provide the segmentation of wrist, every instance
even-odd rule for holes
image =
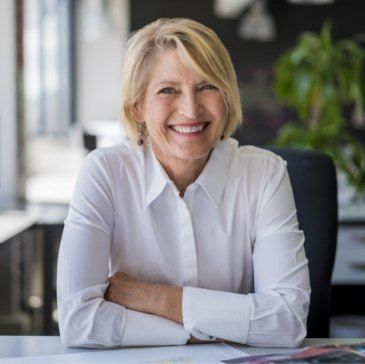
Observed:
[[[182,324],[183,323],[182,312],[182,295],[183,289],[177,286],[159,285],[159,289],[154,292],[158,294],[155,296],[156,302],[156,306],[157,310],[156,314]]]

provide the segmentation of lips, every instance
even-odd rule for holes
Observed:
[[[208,124],[208,122],[199,122],[201,123],[188,124],[184,124],[170,125],[169,127],[176,132],[180,133],[181,134],[187,134],[198,133],[204,130]]]

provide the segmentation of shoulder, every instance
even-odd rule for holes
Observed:
[[[141,154],[139,150],[132,148],[129,144],[125,143],[121,143],[113,146],[108,147],[104,147],[98,148],[87,154],[84,161],[84,165],[87,165],[102,168],[107,168],[112,171],[117,168],[118,169],[128,166],[132,167],[141,163]]]
[[[249,145],[245,146],[240,146],[236,145],[234,149],[232,166],[236,173],[243,175],[251,175],[259,176],[270,175],[278,171],[282,171],[286,169],[287,162],[278,155],[271,151],[261,148]]]
[[[88,154],[86,158],[97,159],[105,159],[112,158],[116,156],[120,158],[136,158],[138,154],[138,150],[130,146],[130,144],[125,142],[126,143],[122,143],[111,146],[105,147],[100,147],[94,150],[89,153]]]
[[[124,191],[130,187],[138,183],[141,175],[141,159],[139,150],[131,148],[127,145],[123,144],[119,144],[114,146],[98,148],[88,153],[84,159],[83,163],[78,175],[77,182],[77,191],[81,194],[82,190],[89,189],[91,194],[95,194],[98,191],[102,190],[108,194],[116,195],[116,191],[120,190]]]
[[[261,148],[249,145],[247,146],[242,146],[237,148],[236,154],[238,159],[243,163],[250,164],[248,163],[258,164],[264,166],[271,166],[279,168],[285,166],[286,166],[286,162],[278,155],[273,152],[266,149]]]
[[[233,191],[235,190],[245,198],[248,206],[252,207],[259,206],[263,197],[267,191],[274,191],[275,189],[286,174],[287,165],[286,161],[274,152],[261,148],[253,146],[238,146],[237,144],[232,161],[228,180]]]

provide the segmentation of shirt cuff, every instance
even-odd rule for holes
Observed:
[[[202,340],[212,340],[216,338],[220,338],[234,342],[245,344],[247,340],[252,308],[252,299],[250,295],[210,290],[201,288],[191,287],[183,287],[183,299],[182,303],[183,307],[183,324],[185,329],[195,337]]]
[[[140,312],[128,309],[126,311],[126,321],[122,341],[122,346],[149,346],[180,345],[184,345],[190,337],[190,334],[184,329],[182,325],[175,322],[159,316]]]

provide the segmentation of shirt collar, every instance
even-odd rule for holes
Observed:
[[[172,182],[171,181],[163,168],[155,156],[153,152],[151,143],[149,139],[146,140],[144,154],[145,152],[145,156],[146,194],[146,205],[149,206],[162,192],[167,184]]]
[[[218,141],[211,153],[210,157],[204,169],[196,181],[203,189],[215,205],[217,207],[218,207],[222,196],[228,175],[228,171],[233,151],[237,148],[238,142],[233,139],[229,138],[222,141]]]
[[[232,157],[233,150],[237,147],[238,143],[236,140],[230,138],[222,141],[218,141],[212,151],[208,161],[201,174],[195,182],[201,186],[205,192],[218,208],[225,185],[228,173],[229,164]],[[146,145],[144,152],[145,153],[146,197],[146,205],[149,206],[162,192],[167,184],[169,184],[176,189],[169,177],[153,153],[151,142],[147,138]]]

